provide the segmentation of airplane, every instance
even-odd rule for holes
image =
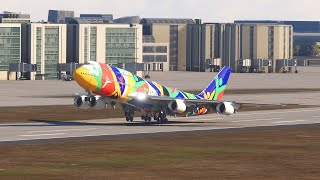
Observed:
[[[224,67],[207,86],[202,92],[197,95],[164,86],[154,82],[148,81],[130,72],[111,65],[91,61],[87,64],[82,66],[75,70],[73,76],[75,80],[86,92],[86,94],[75,94],[74,105],[79,108],[85,109],[92,108],[105,108],[109,105],[115,108],[115,104],[120,104],[123,110],[127,121],[133,122],[135,111],[144,112],[141,119],[149,123],[152,119],[160,123],[168,123],[168,116],[197,116],[206,114],[210,111],[223,115],[233,115],[240,108],[241,104],[222,100],[231,71],[230,67]]]

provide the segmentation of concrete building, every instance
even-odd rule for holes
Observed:
[[[0,23],[30,23],[30,15],[28,14],[15,13],[13,12],[4,11],[1,15],[0,13]]]
[[[65,19],[65,23],[68,24],[104,24],[104,20],[100,17],[66,17]]]
[[[113,15],[111,14],[80,14],[80,18],[95,18],[102,19],[102,22],[105,23],[112,23],[113,21]]]
[[[187,27],[187,47],[186,54],[187,52],[186,58],[187,62],[186,63],[186,70],[189,71],[203,72],[210,69],[210,65],[214,65],[215,59],[220,58],[219,34],[218,33],[219,24],[201,24],[201,20],[195,20],[199,23],[193,24],[189,24]]]
[[[156,43],[153,37],[154,36],[143,36],[143,63],[147,64],[145,69],[148,71],[169,71],[169,43]]]
[[[60,76],[57,72],[57,63],[66,63],[66,52],[67,46],[66,48],[67,38],[66,36],[67,32],[67,24],[49,24],[37,23],[33,23],[28,25],[27,29],[29,38],[28,47],[30,61],[29,59],[28,63],[32,64],[36,64],[37,66],[36,72],[32,72],[30,78],[32,80],[47,80],[56,79]]]
[[[141,20],[142,19],[138,16],[128,16],[119,18],[113,20],[113,23],[126,24],[139,24]]]
[[[23,48],[22,44],[24,43],[22,42],[25,37],[24,31],[22,26],[24,25],[20,24],[16,24],[12,23],[8,24],[1,24],[0,22],[0,80],[14,80],[18,77],[16,77],[16,73],[9,73],[9,64],[17,64],[21,62],[23,57],[22,54],[26,52]]]
[[[276,68],[276,59],[292,59],[293,53],[293,30],[292,26],[288,25],[266,24],[221,24],[219,30],[220,39],[221,43],[221,57],[223,66],[228,66],[232,67],[234,71],[239,72],[238,60],[247,59],[260,59],[271,60],[271,67],[266,67],[265,72],[275,72]]]
[[[124,63],[142,63],[142,26],[138,24],[69,24],[67,36],[68,36],[67,53],[67,62],[86,63],[89,61],[95,61],[103,63],[115,64]]]
[[[68,17],[74,17],[74,11],[57,10],[49,10],[48,15],[48,22],[53,23],[65,23],[65,18]]]
[[[169,50],[170,50],[169,54],[170,58],[169,59],[170,65],[169,69],[175,71],[186,71],[187,37],[187,24],[195,24],[194,20],[190,19],[185,19],[163,18],[144,18],[140,21],[143,26],[143,35],[152,35],[155,39],[155,43],[169,43]]]
[[[287,25],[291,25],[293,28],[293,32],[298,33],[320,33],[320,21],[281,21],[263,20],[247,20],[243,21],[239,20],[236,20],[235,23],[240,24],[274,24]]]

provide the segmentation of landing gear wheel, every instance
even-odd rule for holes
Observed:
[[[130,119],[127,115],[126,120],[127,121],[131,120]]]
[[[133,122],[133,117],[132,116],[129,118],[130,122]]]
[[[147,121],[148,120],[150,123],[151,121],[151,117],[148,117]]]

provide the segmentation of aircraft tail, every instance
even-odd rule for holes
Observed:
[[[204,99],[211,100],[221,100],[223,96],[230,74],[232,70],[230,67],[226,67],[226,65],[216,76],[201,93],[197,95]]]

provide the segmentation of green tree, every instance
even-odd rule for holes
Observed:
[[[299,56],[299,52],[301,48],[302,47],[298,44],[297,43],[294,47],[294,54],[295,56]]]
[[[320,56],[320,46],[316,43],[312,43],[311,45],[307,46],[306,51],[306,55],[310,57],[316,57]]]

